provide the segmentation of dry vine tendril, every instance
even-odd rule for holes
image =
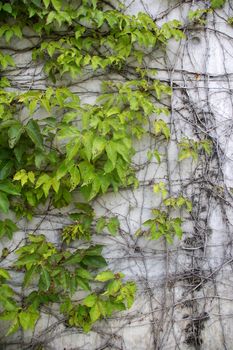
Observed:
[[[106,227],[112,235],[117,233],[119,225],[117,218],[99,218],[96,223],[91,201],[111,188],[115,191],[127,186],[138,186],[132,165],[132,158],[135,152],[133,142],[147,133],[146,126],[151,115],[155,115],[154,136],[165,142],[169,141],[170,133],[167,123],[158,116],[170,113],[160,102],[163,96],[171,96],[171,88],[154,77],[156,72],[144,69],[143,58],[145,53],[157,49],[165,49],[169,38],[183,39],[180,22],[175,20],[158,27],[148,15],[140,13],[136,16],[124,15],[122,7],[116,8],[96,0],[82,0],[78,5],[73,1],[45,0],[22,1],[13,0],[4,4],[0,2],[0,36],[9,45],[13,37],[23,38],[25,27],[33,28],[35,35],[39,40],[33,52],[33,60],[43,63],[45,74],[54,86],[41,91],[30,90],[26,92],[17,91],[5,76],[0,81],[0,210],[5,215],[13,211],[17,218],[32,219],[39,206],[44,205],[49,201],[54,208],[62,208],[75,203],[74,193],[80,193],[86,201],[74,204],[78,210],[70,215],[74,223],[64,227],[61,237],[63,249],[59,249],[42,235],[29,235],[25,244],[17,250],[17,259],[11,269],[24,272],[24,286],[33,285],[33,291],[27,295],[21,303],[10,285],[10,274],[4,269],[0,269],[0,291],[1,319],[12,322],[7,334],[15,332],[20,326],[24,330],[33,329],[39,317],[42,306],[53,303],[61,303],[60,312],[64,314],[70,326],[82,327],[84,331],[89,331],[94,322],[101,318],[109,316],[116,310],[125,310],[133,304],[136,287],[133,282],[123,282],[124,275],[107,270],[98,272],[107,265],[102,255],[102,246],[94,245],[71,252],[67,244],[76,239],[90,241],[92,233],[100,233]],[[102,82],[102,93],[93,104],[83,104],[79,97],[66,86],[61,86],[61,79],[77,79],[87,74],[102,74],[106,73],[123,74],[128,68],[130,72],[121,82],[107,81]],[[171,243],[174,235],[182,237],[181,218],[170,218],[165,210],[153,210],[154,218],[143,224],[150,227],[150,239],[156,239],[163,236]],[[162,193],[164,206],[191,209],[191,203],[185,198],[168,198],[164,184],[159,184],[153,191]],[[183,141],[180,156],[181,160],[191,156],[195,158],[200,150],[210,152],[208,140],[199,144]],[[10,240],[18,226],[5,216],[0,223],[0,237],[6,235]],[[11,56],[0,51],[0,63],[2,72],[16,65]],[[81,290],[87,291],[87,296],[78,303],[72,302],[72,295]],[[46,117],[36,118],[35,113],[40,109],[47,113]],[[160,155],[156,150],[147,156],[160,160]],[[101,285],[100,292],[95,292],[96,282]]]

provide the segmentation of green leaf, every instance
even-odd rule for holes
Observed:
[[[14,34],[15,33],[11,30],[7,30],[5,33],[5,39],[7,43],[9,43]],[[8,62],[7,56],[5,56],[5,58]],[[10,61],[11,63],[11,60]]]
[[[103,248],[103,246],[101,245],[94,245],[96,246],[92,246],[87,249],[85,253],[87,257],[88,256],[92,256],[101,255]]]
[[[52,4],[56,11],[59,11],[61,8],[62,2],[59,0],[51,0]]]
[[[76,139],[73,140],[69,142],[66,146],[67,157],[68,161],[72,160],[77,154],[80,148],[80,140],[76,138]]]
[[[32,141],[36,146],[38,148],[42,150],[43,150],[43,140],[38,123],[34,120],[30,120],[26,126],[25,128],[27,132],[28,135]]]
[[[94,136],[92,132],[87,132],[87,133],[83,135],[83,141],[84,151],[88,161],[90,162],[90,161],[92,157],[92,151]]]
[[[43,2],[46,8],[48,8],[49,4],[50,4],[50,0],[43,0]]]
[[[28,270],[27,270],[24,276],[24,285],[26,288],[29,284],[31,280],[36,273],[37,267],[38,266],[34,265]]]
[[[101,233],[102,231],[106,225],[106,219],[102,217],[98,219],[96,226],[96,231],[97,233]]]
[[[45,291],[49,291],[48,290],[50,286],[51,281],[50,279],[50,275],[48,271],[45,267],[42,266],[42,270],[41,271],[39,284],[40,288],[41,289]]]
[[[80,277],[76,277],[76,279],[78,286],[80,286],[83,290],[88,291],[90,290],[90,287],[88,281]]]
[[[12,160],[3,161],[1,165],[0,163],[0,180],[3,180],[7,178],[11,173],[13,169],[14,163]]]
[[[113,295],[117,293],[121,287],[122,286],[122,282],[119,280],[114,280],[110,282],[109,283],[107,286],[107,290],[109,295]]]
[[[82,263],[86,265],[87,266],[95,268],[101,268],[106,266],[107,264],[105,259],[101,256],[87,256],[83,258]]]
[[[107,226],[108,229],[110,233],[114,236],[117,234],[119,227],[120,223],[119,225],[119,220],[116,218],[113,218],[109,219]]]
[[[5,219],[4,221],[0,221],[0,238],[5,235],[6,236],[10,239],[12,239],[13,235],[13,233],[19,230],[17,226],[13,221],[9,219]]]
[[[76,275],[83,278],[90,280],[94,279],[93,278],[91,274],[88,270],[81,268],[80,268],[76,270]]]
[[[13,195],[20,195],[20,192],[17,186],[16,186],[9,181],[5,180],[6,181],[0,182],[0,191]]]
[[[15,263],[16,266],[24,266],[28,264],[34,264],[39,262],[41,258],[42,257],[38,254],[34,253],[30,255],[26,255],[19,258]]]
[[[107,155],[111,162],[112,162],[113,167],[114,169],[116,165],[117,155],[117,151],[115,149],[115,144],[110,142],[109,143],[108,145],[107,143],[106,149]]]
[[[1,277],[8,280],[9,279],[11,279],[11,277],[8,272],[4,269],[0,268],[0,277]]]
[[[0,211],[2,211],[4,213],[8,213],[9,209],[9,206],[10,204],[6,194],[2,192],[0,192]]]
[[[225,4],[226,0],[211,0],[211,6],[213,9],[220,8]]]
[[[12,12],[12,8],[11,4],[7,3],[5,3],[2,7],[3,10],[11,14]]]
[[[22,188],[27,182],[28,180],[28,175],[25,170],[26,169],[22,169],[20,170],[14,175],[13,180],[14,181],[20,181],[21,183]]]
[[[53,22],[56,17],[56,12],[54,11],[50,11],[47,18],[46,24],[49,24]]]
[[[170,130],[166,122],[161,119],[158,120],[156,120],[154,124],[154,128],[155,132],[156,135],[163,134],[168,141],[170,137]]]
[[[15,318],[12,323],[6,334],[6,336],[10,335],[14,333],[18,330],[20,326],[19,321],[17,316],[15,316]]]
[[[97,303],[91,308],[90,313],[90,317],[92,322],[94,322],[98,320],[100,318],[101,314],[101,313],[98,303]]]
[[[70,177],[71,175],[70,180],[71,186],[70,191],[73,191],[77,186],[80,182],[80,173],[78,167],[76,167],[75,165],[73,166],[69,169]]]
[[[82,254],[81,256],[80,252],[77,252],[67,259],[66,260],[63,264],[66,265],[71,265],[79,263],[82,259]]]
[[[103,151],[104,150],[107,143],[106,139],[102,137],[97,136],[97,137],[94,138],[93,142],[92,151],[92,155],[93,159],[99,156]]]
[[[21,325],[24,330],[33,329],[34,329],[36,321],[38,320],[39,316],[40,315],[38,311],[31,309],[33,308],[28,308],[28,310],[26,311],[21,311],[19,314],[19,320]]]
[[[8,138],[9,146],[10,148],[14,148],[14,147],[18,142],[20,138],[21,134],[22,136],[23,129],[22,125],[19,123],[14,125],[9,128],[8,132],[9,140]]]
[[[186,159],[192,157],[192,151],[189,149],[181,149],[178,156],[178,160],[181,161]]]
[[[179,220],[175,221],[173,224],[174,229],[176,234],[179,239],[181,239],[183,234],[182,228],[181,227],[181,223],[180,219],[178,218]]]
[[[90,307],[94,306],[97,300],[97,295],[95,294],[91,294],[89,295],[83,300],[82,304],[86,306]]]
[[[15,25],[14,24],[13,29],[15,36],[16,36],[21,39],[22,37],[22,33],[21,29],[19,25]]]
[[[115,276],[113,272],[109,270],[108,271],[104,271],[97,275],[95,279],[96,281],[105,282],[115,278]]]

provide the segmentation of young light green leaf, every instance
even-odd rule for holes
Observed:
[[[90,307],[94,306],[97,300],[97,295],[95,294],[91,294],[89,295],[83,300],[82,304],[86,306]]]
[[[104,271],[97,275],[95,279],[97,281],[101,282],[105,282],[115,278],[115,276],[113,272],[109,270],[105,271]]]

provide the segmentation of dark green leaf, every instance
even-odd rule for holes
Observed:
[[[8,213],[9,209],[9,206],[10,204],[6,194],[2,192],[0,192],[0,211],[2,211],[4,213]]]
[[[66,260],[64,263],[64,265],[71,265],[79,263],[82,259],[82,254],[81,256],[80,252],[77,252],[67,259]]]
[[[20,192],[18,186],[17,186],[13,184],[9,181],[6,180],[2,182],[0,180],[0,191],[13,195],[20,195]]]
[[[27,255],[26,255],[18,259],[15,263],[16,266],[24,266],[24,265],[37,263],[41,258],[39,254],[33,253],[35,254]]]
[[[82,260],[83,261],[81,262],[87,266],[89,266],[95,268],[101,268],[106,266],[107,264],[105,259],[101,256],[87,256]]]
[[[21,134],[22,136],[23,129],[22,125],[19,123],[17,123],[9,128],[8,132],[9,140],[8,138],[9,146],[10,148],[14,148],[14,147],[18,142],[20,138]]]
[[[50,275],[48,271],[45,267],[42,266],[42,268],[40,276],[39,285],[40,289],[45,290],[43,291],[47,291],[49,289],[51,281],[50,279]]]
[[[27,132],[28,135],[32,141],[36,146],[37,148],[42,149],[43,149],[43,140],[38,123],[34,120],[30,120],[26,126],[25,128]]]

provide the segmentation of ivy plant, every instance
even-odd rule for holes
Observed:
[[[171,140],[170,129],[164,117],[170,114],[162,99],[171,97],[172,90],[168,84],[157,79],[154,69],[145,69],[144,56],[156,50],[165,50],[169,39],[181,40],[184,36],[180,21],[172,20],[159,26],[145,12],[134,15],[125,14],[123,4],[115,7],[98,0],[83,0],[79,2],[55,0],[12,0],[7,2],[0,2],[0,36],[7,47],[17,40],[23,39],[29,27],[39,42],[33,49],[32,59],[43,66],[47,84],[45,89],[22,91],[14,87],[14,81],[7,78],[7,72],[16,66],[12,57],[2,49],[0,53],[0,67],[2,75],[0,82],[0,238],[6,236],[9,240],[18,229],[15,218],[30,220],[44,208],[63,208],[72,205],[75,209],[69,214],[70,224],[63,227],[56,243],[49,242],[45,235],[29,234],[16,252],[17,257],[14,263],[6,269],[0,268],[0,319],[10,323],[7,334],[15,333],[20,327],[23,331],[34,328],[44,309],[58,303],[68,326],[81,327],[86,333],[98,319],[110,317],[113,312],[130,308],[134,302],[136,287],[134,281],[124,281],[123,273],[110,271],[102,252],[104,246],[92,244],[93,234],[100,234],[104,231],[115,236],[120,229],[118,217],[96,217],[91,203],[94,199],[110,190],[116,192],[127,186],[139,186],[132,160],[135,153],[135,141],[150,133],[149,122],[152,117],[154,121],[152,134],[159,144]],[[189,200],[181,196],[177,198],[169,197],[164,185],[160,184],[154,186],[154,193],[161,192],[164,201],[163,208],[152,210],[153,218],[143,224],[148,228],[152,239],[166,238],[170,243],[175,235],[182,238],[181,219],[167,214],[170,208],[186,206],[191,211]],[[68,86],[87,76],[105,75],[106,73],[121,77],[110,81],[103,77],[99,96],[91,103],[84,103],[79,95]],[[181,145],[180,161],[201,150],[209,152],[210,147],[205,140],[198,147],[194,141],[184,141]],[[13,289],[8,269],[23,275],[24,296],[17,294]],[[148,160],[154,157],[160,164],[161,156],[157,148],[148,152]],[[84,244],[83,248],[75,249],[70,246],[75,241]],[[1,256],[3,260],[10,252],[6,249]],[[223,5],[212,2],[212,8]],[[83,296],[74,300],[76,293]]]

